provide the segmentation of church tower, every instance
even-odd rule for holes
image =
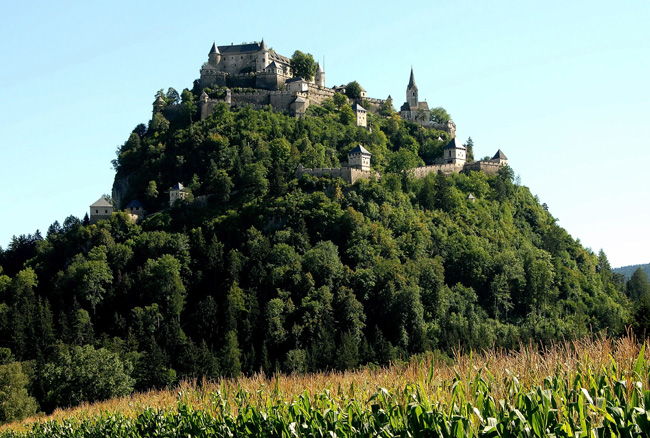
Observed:
[[[209,53],[209,64],[215,67],[220,63],[221,59],[221,55],[219,50],[217,46],[215,41]]]
[[[409,83],[407,87],[407,97],[406,102],[410,105],[411,110],[415,110],[418,106],[418,89],[415,83],[414,77],[413,68],[411,68],[410,78]]]

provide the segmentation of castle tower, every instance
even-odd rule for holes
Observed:
[[[269,51],[263,39],[259,44],[259,51],[257,57],[257,63],[256,67],[257,71],[261,71],[267,68],[271,61],[269,59]]]
[[[504,153],[499,149],[495,155],[493,156],[492,161],[494,161],[501,165],[505,165],[504,166],[508,164],[508,160]]]
[[[362,146],[358,145],[348,153],[348,167],[353,168],[359,169],[363,171],[370,171],[370,165],[371,153]]]
[[[215,41],[209,53],[209,64],[215,67],[220,63],[221,59],[221,54],[217,46]]]
[[[357,103],[353,103],[352,109],[354,112],[356,116],[356,125],[359,126],[363,127],[367,127],[367,110]]]
[[[113,212],[113,206],[106,198],[102,197],[90,206],[90,223],[93,224],[97,223],[98,221],[110,218]]]
[[[463,166],[466,161],[466,148],[455,139],[457,138],[452,138],[450,142],[443,149],[443,158],[445,163],[450,164],[454,164],[458,166]]]
[[[315,84],[320,87],[325,87],[325,74],[320,64],[321,63],[317,63],[317,71],[315,77]]]
[[[170,207],[174,205],[175,201],[180,199],[182,200],[186,199],[187,193],[185,187],[179,181],[175,186],[170,189],[169,194],[169,203]]]
[[[415,84],[413,68],[411,68],[410,78],[406,94],[407,98],[406,101],[412,109],[418,108],[418,89],[416,84]]]

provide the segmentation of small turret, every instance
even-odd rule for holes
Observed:
[[[208,94],[203,90],[200,96],[200,101],[203,102],[207,102],[209,98]]]
[[[216,67],[220,62],[221,60],[221,55],[219,50],[217,46],[215,41],[209,53],[209,64]]]
[[[317,71],[315,77],[315,84],[319,86],[320,87],[325,87],[325,75],[324,71],[321,66],[320,63],[317,63]]]
[[[267,50],[267,47],[264,41],[264,39],[262,39],[260,44],[258,45],[260,45],[260,49],[263,50]]]
[[[162,96],[158,96],[158,98],[154,101],[153,106],[153,111],[154,113],[162,111],[162,110],[166,105],[167,104],[165,100]]]
[[[496,161],[498,164],[502,165],[506,165],[508,164],[508,160],[504,153],[499,149],[492,159],[492,161]]]

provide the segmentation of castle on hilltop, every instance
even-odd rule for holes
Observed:
[[[200,117],[204,119],[213,113],[215,106],[222,102],[231,107],[250,106],[255,109],[260,109],[269,105],[277,111],[286,112],[296,117],[304,117],[308,108],[312,104],[321,105],[324,100],[332,97],[337,93],[345,93],[345,86],[329,88],[325,86],[325,73],[319,62],[314,78],[310,80],[300,77],[293,77],[290,59],[268,48],[263,40],[258,43],[218,46],[214,42],[208,54],[208,60],[200,70],[199,86],[204,90],[200,96],[198,106]],[[357,119],[357,126],[367,127],[367,112],[377,113],[382,105],[388,103],[392,104],[392,99],[382,99],[368,98],[365,90],[362,90],[362,96],[352,107]],[[226,87],[225,92],[218,96],[206,94],[205,87]]]
[[[200,72],[200,84],[202,88],[215,85],[220,86],[250,87],[259,89],[278,90],[289,80],[293,78],[291,68],[291,60],[267,48],[263,39],[260,43],[255,43],[225,46],[218,46],[214,42],[208,56],[208,62],[203,65]],[[323,69],[318,63],[316,74],[313,83],[324,88],[325,76]]]
[[[319,63],[314,78],[310,80],[300,77],[293,77],[290,59],[268,48],[263,40],[255,43],[219,46],[214,42],[208,54],[208,61],[200,68],[200,79],[194,83],[202,90],[197,104],[201,120],[210,116],[218,104],[224,103],[230,107],[250,107],[260,109],[270,106],[275,110],[285,112],[297,117],[305,117],[308,107],[313,104],[321,106],[325,99],[332,98],[338,93],[345,94],[346,85],[325,87],[325,72]],[[443,149],[443,156],[431,164],[410,169],[407,173],[414,178],[422,178],[431,172],[447,174],[471,171],[479,171],[489,174],[497,173],[500,168],[508,164],[507,156],[499,149],[492,159],[467,162],[467,148],[456,140],[456,124],[451,120],[440,123],[431,120],[431,113],[427,101],[419,101],[419,92],[412,67],[406,91],[406,99],[399,112],[401,118],[425,127],[446,131],[452,139]],[[371,152],[359,144],[348,153],[348,162],[337,168],[306,168],[300,163],[296,170],[296,178],[303,175],[339,177],[351,184],[360,179],[381,178],[381,174],[371,168]],[[361,88],[360,99],[353,99],[351,107],[356,116],[356,126],[367,128],[367,112],[378,114],[381,107],[386,105],[392,108],[393,101],[390,95],[385,100],[368,97],[365,89]],[[113,205],[106,198],[101,198],[90,206],[90,222],[95,223],[100,220],[109,218],[113,213]],[[134,222],[142,220],[147,214],[143,204],[137,200],[133,200],[124,208]],[[188,199],[188,192],[180,182],[169,190],[169,205],[173,206],[178,200]],[[154,113],[178,110],[173,108],[166,108],[166,101],[160,96],[154,103]],[[193,205],[204,204],[211,195],[204,195],[193,199]],[[115,199],[120,203],[120,196],[114,195]]]

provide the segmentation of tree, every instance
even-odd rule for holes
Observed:
[[[223,169],[219,169],[214,161],[212,161],[209,168],[206,180],[206,187],[208,191],[216,197],[219,202],[226,202],[230,197],[231,191],[234,185],[227,172]]]
[[[387,117],[391,116],[395,111],[393,106],[392,99],[388,100],[386,100],[381,103],[379,110],[379,115]]]
[[[155,113],[152,118],[150,125],[150,130],[157,132],[164,132],[168,130],[170,126],[169,121],[160,113]]]
[[[355,123],[356,121],[356,115],[349,105],[346,104],[341,107],[339,119],[341,124],[346,125],[351,125]]]
[[[186,290],[180,275],[181,265],[179,261],[173,256],[169,254],[165,254],[156,259],[148,259],[145,264],[143,272],[146,286],[145,287],[149,293],[149,297],[153,298],[161,307],[163,314],[169,318],[178,319],[185,303]]]
[[[636,301],[645,296],[650,297],[650,283],[646,274],[641,267],[638,267],[632,275],[630,279],[627,283],[627,294],[631,299]]]
[[[232,330],[227,333],[225,343],[220,356],[221,358],[221,369],[226,376],[233,377],[237,377],[241,372],[241,363],[240,358],[241,354],[237,338],[237,331]]]
[[[152,201],[152,202],[156,200],[159,194],[157,187],[157,184],[155,180],[150,180],[145,191],[145,195],[147,199],[147,200]]]
[[[314,77],[317,71],[317,64],[314,59],[312,55],[308,53],[306,54],[296,49],[291,59],[291,67],[294,77],[301,77],[307,81],[311,81]]]
[[[181,95],[181,100],[182,102],[181,107],[181,111],[184,117],[189,120],[190,124],[192,123],[192,119],[194,115],[195,115],[197,111],[197,107],[194,101],[195,97],[193,93],[191,93],[188,89],[184,89]]]
[[[467,140],[465,145],[466,147],[467,153],[466,157],[468,162],[474,161],[473,148],[473,141],[470,135]]]
[[[348,83],[345,90],[345,94],[351,99],[360,99],[362,96],[362,88],[358,82],[357,81],[353,81],[349,83]]]
[[[29,395],[27,388],[29,380],[23,371],[21,364],[18,362],[14,362],[0,366],[0,424],[20,420],[35,414],[38,409],[38,405],[35,399]]]
[[[348,99],[345,94],[339,93],[335,93],[333,97],[333,101],[336,108],[341,108],[348,103]]]
[[[76,290],[79,297],[88,301],[92,308],[94,313],[96,313],[96,306],[102,302],[107,287],[112,283],[113,277],[111,269],[107,262],[107,248],[103,244],[92,249],[85,258],[82,254],[77,255],[65,272],[60,278],[59,288]]]
[[[174,88],[170,87],[169,87],[165,97],[166,97],[168,104],[177,104],[180,102],[180,98],[179,94]]]
[[[92,402],[127,395],[133,390],[134,381],[131,377],[132,367],[131,363],[122,361],[117,354],[102,348],[97,349],[90,345],[69,348],[62,346],[57,358],[53,363],[48,363],[43,372],[44,384],[47,392],[45,397],[49,408],[69,406],[74,406],[85,401]]]
[[[437,124],[444,124],[448,123],[451,117],[445,109],[441,107],[437,107],[430,110],[430,121]]]
[[[389,156],[389,162],[387,170],[394,173],[401,173],[405,180],[408,176],[408,171],[413,168],[418,166],[421,160],[419,158],[415,153],[405,148],[400,148],[397,152],[393,153]]]

